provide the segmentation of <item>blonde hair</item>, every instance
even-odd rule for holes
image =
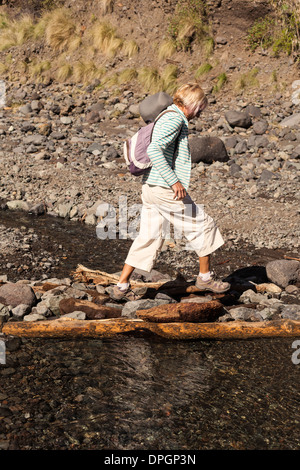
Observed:
[[[204,92],[200,86],[196,83],[189,83],[179,87],[173,96],[173,100],[174,104],[180,107],[184,107],[188,111],[189,115],[196,116],[199,112],[204,110],[208,103],[207,97],[205,96]]]

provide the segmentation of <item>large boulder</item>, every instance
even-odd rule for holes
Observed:
[[[229,158],[224,142],[220,138],[216,137],[209,137],[206,136],[202,137],[192,137],[189,141],[192,162],[195,163],[203,162],[206,163],[211,163],[217,161],[224,162],[228,162]]]
[[[296,260],[291,260],[282,259],[276,260],[267,263],[266,268],[266,272],[268,279],[277,285],[283,288],[287,287],[290,284],[300,282],[300,263]]]
[[[13,308],[19,306],[17,305],[23,304],[27,305],[31,307],[35,304],[36,300],[35,294],[31,287],[25,284],[15,283],[10,283],[10,282],[0,286],[0,303],[1,303],[7,306],[9,305]]]
[[[164,92],[159,92],[149,96],[144,99],[139,105],[139,111],[141,116],[145,123],[155,122],[154,121],[158,115],[170,105],[174,102],[171,96]]]

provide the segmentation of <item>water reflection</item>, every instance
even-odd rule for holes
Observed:
[[[116,449],[120,450],[237,449],[297,449],[299,445],[299,367],[291,362],[292,341],[283,339],[227,342],[211,341],[174,342],[150,338],[119,337],[118,340],[84,340],[80,341],[42,340],[26,340],[19,351],[13,352],[10,359],[15,361],[16,372],[3,386],[2,393],[7,392],[9,406],[18,406],[18,412],[11,419],[8,431],[19,426],[20,417],[29,412],[30,418],[18,431],[18,446],[23,449]],[[9,392],[18,386],[18,397]]]

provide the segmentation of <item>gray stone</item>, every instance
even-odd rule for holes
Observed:
[[[225,113],[225,117],[230,126],[233,127],[249,128],[252,124],[252,120],[250,116],[247,112],[233,111],[228,111]]]
[[[296,113],[284,119],[280,122],[280,126],[285,127],[292,127],[300,125],[300,113]]]
[[[15,318],[20,320],[21,319],[31,311],[31,309],[28,305],[24,304],[21,304],[12,309],[12,316]]]
[[[258,121],[253,124],[253,130],[255,134],[261,135],[265,133],[267,131],[268,127],[268,123],[265,121]]]
[[[243,141],[238,142],[236,146],[235,147],[235,153],[239,154],[247,152],[248,149],[246,141],[243,140]]]
[[[69,217],[70,212],[72,207],[72,203],[67,203],[63,204],[59,204],[58,207],[58,213],[60,217],[65,218]]]
[[[290,304],[288,305],[284,305],[281,310],[281,317],[287,319],[295,320],[299,321],[300,319],[300,305],[294,304]]]
[[[289,294],[295,295],[298,294],[299,290],[299,288],[297,286],[293,285],[289,285],[285,288],[285,292]]]
[[[139,110],[139,106],[138,104],[134,104],[128,107],[130,108],[128,110],[130,114],[134,117],[138,118],[140,115]]]
[[[280,287],[285,288],[291,283],[296,282],[300,280],[300,262],[293,260],[289,260],[281,259],[279,260],[270,261],[266,266],[266,273],[269,280]]]
[[[19,110],[21,113],[27,115],[25,114],[30,114],[32,111],[31,105],[29,104],[28,104],[21,106],[19,109]]]
[[[85,119],[88,123],[92,124],[100,122],[101,118],[99,112],[95,111],[91,111],[87,113]]]
[[[167,303],[177,303],[176,300],[171,297],[165,293],[161,292],[160,292],[155,296],[155,300],[165,300],[169,302]]]
[[[235,163],[234,162],[231,166],[230,164],[230,174],[233,176],[239,175],[242,170],[242,167],[239,165]]]
[[[23,143],[26,144],[40,145],[45,141],[46,137],[40,134],[34,134],[26,136],[23,140]]]
[[[297,145],[293,150],[291,157],[296,159],[300,158],[300,145]]]
[[[235,147],[237,145],[238,141],[237,137],[235,136],[231,136],[225,139],[225,145],[227,149],[231,149]]]
[[[103,152],[103,147],[101,143],[95,142],[89,146],[86,150],[87,153],[91,153],[91,154],[95,151],[99,151],[100,153]]]
[[[217,36],[215,39],[216,43],[222,45],[226,45],[227,43],[227,39],[225,37]]]
[[[272,179],[274,178],[278,178],[277,175],[276,175],[270,171],[266,169],[264,169],[261,174],[259,178],[259,181],[262,182],[268,182]]]
[[[267,298],[262,294],[260,294],[253,291],[252,289],[248,289],[242,293],[239,299],[242,302],[246,304],[249,303],[259,303],[265,300]]]
[[[9,319],[10,315],[10,311],[9,309],[6,305],[0,304],[0,320],[6,321]],[[1,324],[1,321],[0,322]]]
[[[61,140],[66,138],[66,135],[64,133],[56,131],[52,132],[49,136],[55,140]]]
[[[266,136],[254,135],[252,137],[251,135],[248,141],[248,147],[251,148],[251,147],[262,148],[267,147],[269,143],[269,141]]]
[[[70,318],[78,320],[86,320],[86,313],[81,311],[73,311],[73,312],[62,315],[60,318]]]
[[[230,309],[230,313],[231,317],[235,320],[246,321],[262,321],[263,319],[259,312],[254,309],[245,307],[236,307],[238,308]]]
[[[267,307],[259,311],[259,313],[261,316],[263,320],[270,320],[278,313],[278,309],[275,309],[271,307]]]
[[[38,203],[31,207],[29,212],[35,215],[43,215],[46,211],[46,207],[44,203]]]
[[[31,312],[32,314],[34,313],[42,315],[46,317],[51,316],[52,314],[52,313],[48,307],[45,302],[41,301],[36,306],[32,308]]]
[[[72,118],[67,116],[62,116],[60,119],[60,120],[63,124],[67,125],[72,123]]]
[[[251,116],[258,118],[261,116],[261,109],[259,107],[252,105],[248,105],[244,110],[245,112]]]
[[[47,297],[43,298],[44,305],[51,311],[53,315],[58,316],[60,315],[60,311],[59,304],[61,300],[67,297],[68,296],[61,294],[63,295],[50,295]]]
[[[8,283],[0,286],[0,302],[6,305],[11,305],[13,308],[21,304],[25,304],[31,307],[35,304],[36,298],[34,292],[30,286],[22,284],[14,283]]]
[[[13,200],[11,201],[7,201],[7,207],[11,210],[20,210],[29,211],[29,206],[27,202],[22,200]]]
[[[39,100],[33,100],[31,103],[31,107],[32,111],[40,111],[44,107],[41,101]]]
[[[43,315],[35,313],[27,315],[25,315],[23,319],[25,321],[33,321],[31,322],[40,321],[44,321],[45,319],[45,317]]]

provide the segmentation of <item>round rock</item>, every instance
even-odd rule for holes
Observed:
[[[283,259],[279,260],[275,260],[270,262],[266,264],[266,273],[269,280],[280,287],[285,288],[290,284],[294,282],[300,281],[300,263],[296,260],[288,260]]]
[[[223,141],[217,137],[208,137],[195,137],[191,138],[189,142],[191,157],[193,163],[200,163],[198,162],[211,163],[217,161],[224,162],[228,162],[229,158],[226,148]]]
[[[34,292],[30,286],[22,284],[14,283],[8,283],[0,286],[0,302],[5,305],[9,305],[13,307],[13,308],[21,304],[27,305],[31,307],[35,304],[36,298]]]

